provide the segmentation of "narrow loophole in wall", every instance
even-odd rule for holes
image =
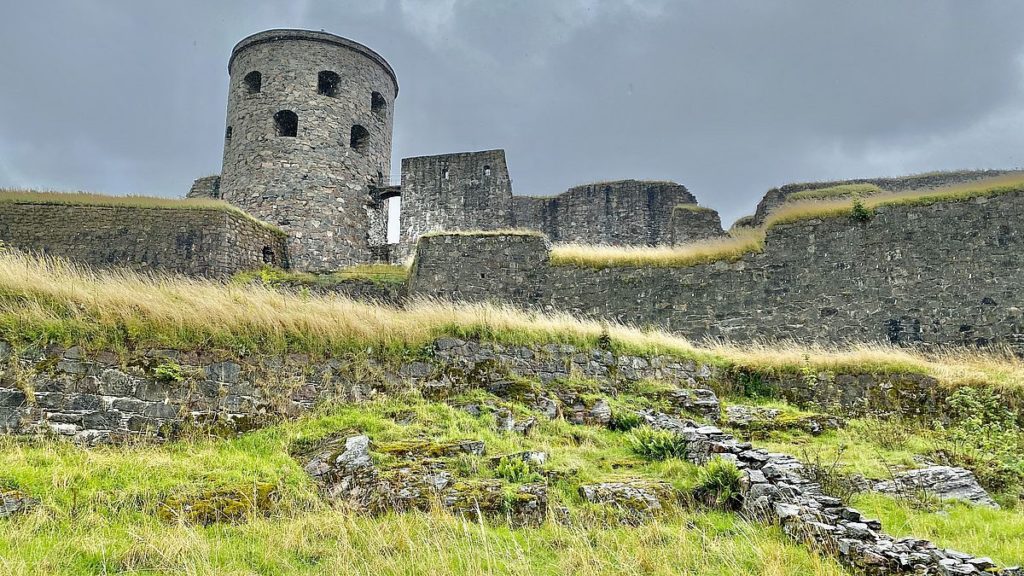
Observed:
[[[483,169],[484,176],[488,177],[491,176],[491,168],[489,165],[485,165]]]
[[[387,102],[381,93],[374,91],[371,95],[371,111],[378,116],[382,118],[386,117],[387,113]]]
[[[449,169],[447,165],[443,165],[442,168],[442,179],[445,180],[449,180],[450,174]]]
[[[354,125],[351,130],[350,135],[350,147],[355,150],[359,151],[364,150],[369,140],[369,132],[362,125]]]
[[[230,125],[226,128],[225,135],[225,141],[230,142],[232,138],[233,134],[233,129]]]
[[[339,92],[340,78],[337,73],[330,71],[321,71],[318,76],[318,94],[336,98]]]
[[[276,132],[277,136],[288,137],[297,137],[298,117],[293,111],[287,110],[283,110],[276,113],[274,117]]]
[[[262,250],[262,257],[263,263],[268,264],[275,264],[277,259],[273,250],[270,246],[264,246]]]
[[[256,71],[253,71],[244,76],[243,83],[248,94],[256,94],[261,92],[262,84],[262,76],[260,72]]]

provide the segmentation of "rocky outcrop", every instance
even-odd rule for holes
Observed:
[[[0,519],[24,512],[37,505],[38,501],[18,491],[8,491],[6,492],[0,491]]]
[[[581,485],[578,490],[581,497],[588,503],[595,504],[609,505],[621,512],[627,521],[643,521],[664,510],[679,501],[671,485],[665,482],[654,482],[646,480],[632,480],[621,482],[609,482]]]
[[[807,414],[795,415],[785,414],[782,410],[755,406],[731,405],[726,408],[726,425],[732,428],[748,431],[801,430],[813,435],[818,435],[829,430],[835,430],[843,427],[845,423],[842,418],[826,414]]]
[[[475,518],[482,516],[507,519],[512,526],[538,525],[545,520],[548,506],[547,487],[540,483],[519,485],[508,491],[508,486],[499,480],[467,480],[456,478],[448,469],[444,458],[465,454],[483,455],[484,447],[481,441],[469,440],[443,444],[424,442],[401,443],[402,448],[396,448],[396,444],[381,446],[384,452],[404,458],[400,463],[382,469],[372,460],[370,437],[359,435],[345,438],[343,443],[328,443],[310,458],[303,467],[321,487],[326,497],[347,504],[358,512],[377,513],[392,511],[426,510],[436,505],[456,513]],[[539,458],[536,454],[520,455],[525,460]]]
[[[922,491],[944,500],[957,500],[998,509],[998,505],[980,485],[972,472],[963,468],[946,466],[932,466],[900,473],[891,480],[877,483],[872,487],[876,491],[889,494],[901,495],[909,492]]]

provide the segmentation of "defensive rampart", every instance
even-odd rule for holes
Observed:
[[[214,208],[209,209],[0,202],[0,242],[25,251],[51,255],[96,266],[122,266],[141,271],[155,270],[192,275],[223,277],[242,270],[257,268],[266,263],[287,267],[287,254],[284,235],[238,213]]]
[[[636,266],[554,266],[549,263],[547,239],[539,236],[435,236],[419,245],[410,283],[411,295],[514,302],[526,306],[571,311],[585,316],[660,327],[697,339],[709,337],[735,340],[790,339],[808,342],[888,342],[902,344],[998,344],[1024,351],[1024,209],[1024,190],[992,196],[877,207],[868,218],[840,216],[775,225],[768,230],[763,250],[735,260],[680,267]]]

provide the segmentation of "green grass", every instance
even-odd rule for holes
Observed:
[[[873,184],[845,184],[801,191],[791,194],[786,197],[787,202],[791,201],[810,200],[831,199],[839,197],[855,197],[866,196],[876,194],[883,192],[881,188]]]
[[[646,462],[629,453],[622,433],[544,420],[529,438],[494,431],[493,416],[474,417],[449,406],[405,397],[351,407],[324,407],[314,415],[228,440],[193,436],[161,445],[146,444],[85,449],[57,439],[0,438],[0,487],[20,489],[41,500],[40,506],[24,515],[0,521],[0,574],[64,574],[133,573],[158,574],[677,574],[846,574],[839,566],[786,539],[778,529],[754,525],[727,514],[699,509],[675,509],[640,527],[626,527],[590,521],[574,490],[580,482],[629,478],[667,479],[682,490],[695,485],[697,467],[681,461]],[[484,461],[491,456],[526,449],[549,451],[551,467],[559,472],[550,496],[573,509],[570,523],[512,530],[499,523],[474,523],[441,511],[367,517],[325,504],[288,449],[308,445],[329,434],[365,432],[378,444],[429,437],[432,442],[476,437],[488,443],[486,457],[459,457],[456,473],[485,477],[495,474]],[[242,523],[201,526],[163,521],[155,513],[155,503],[166,495],[259,484],[274,483],[281,496],[269,517],[255,516]],[[498,400],[476,394],[467,400]]]
[[[710,208],[704,207],[697,204],[678,204],[672,209],[675,211],[702,212],[713,212],[714,210]]]
[[[536,230],[516,228],[514,229],[476,230],[448,230],[429,232],[420,236],[420,238],[427,238],[449,236],[465,236],[480,237],[503,236],[516,236],[545,237],[544,233]]]
[[[259,220],[237,207],[224,201],[206,198],[196,198],[180,199],[132,195],[124,196],[113,196],[82,192],[62,192],[0,189],[0,203],[39,205],[59,205],[109,207],[124,207],[150,209],[191,210],[217,211],[239,216],[251,221],[283,237],[286,233],[271,224]]]
[[[995,510],[955,503],[945,504],[939,510],[925,511],[916,509],[910,504],[879,494],[864,494],[856,497],[851,504],[867,516],[880,519],[888,532],[895,536],[912,536],[931,540],[941,547],[947,547],[979,556],[989,556],[997,563],[1004,566],[1020,565],[1024,560],[1024,516],[1019,509],[1009,510]]]

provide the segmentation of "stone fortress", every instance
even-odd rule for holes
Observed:
[[[867,220],[815,218],[766,227],[763,247],[740,256],[678,266],[629,265],[593,266],[552,263],[550,243],[664,246],[726,236],[717,212],[700,206],[686,187],[672,182],[632,180],[586,184],[551,197],[515,196],[504,150],[453,153],[402,159],[400,183],[390,179],[393,118],[399,91],[396,73],[382,56],[359,43],[324,32],[270,29],[241,40],[231,52],[222,174],[196,179],[187,197],[227,201],[177,210],[139,206],[63,205],[50,202],[0,202],[0,241],[15,248],[57,255],[89,263],[223,278],[268,264],[297,271],[328,272],[356,265],[413,262],[408,282],[389,301],[418,296],[498,301],[665,329],[697,339],[791,339],[822,342],[1003,345],[1024,351],[1024,250],[1024,203],[1020,192],[919,206],[882,206]],[[758,226],[792,194],[848,184],[870,185],[882,192],[934,189],[1006,176],[1009,170],[936,173],[905,177],[788,185],[768,191],[746,224]],[[402,198],[398,242],[388,243],[388,204],[395,197]]]
[[[696,199],[683,186],[668,182],[623,181],[581,186],[553,198],[514,197],[504,150],[449,154],[402,159],[401,185],[389,182],[393,113],[398,90],[396,73],[380,55],[365,46],[328,33],[296,30],[270,30],[245,38],[233,49],[228,66],[230,82],[222,175],[197,179],[188,196],[221,198],[288,233],[288,263],[296,270],[326,271],[357,264],[405,261],[411,254],[421,234],[445,230],[486,230],[528,228],[543,231],[556,241],[654,245],[724,234],[716,214],[709,209],[672,211],[678,205],[696,206]],[[399,243],[389,246],[387,239],[387,200],[397,196],[402,198]]]

